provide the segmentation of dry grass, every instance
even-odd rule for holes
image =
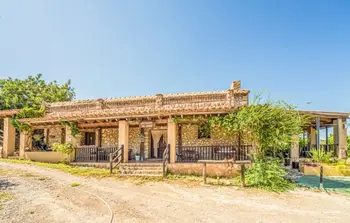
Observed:
[[[58,163],[60,164],[46,163],[36,162],[24,160],[0,159],[0,162],[4,162],[24,164],[34,165],[42,167],[50,168],[58,170],[74,175],[78,176],[99,178],[112,177],[115,179],[126,181],[136,185],[142,185],[147,183],[156,182],[162,182],[166,183],[177,184],[189,187],[199,186],[203,184],[203,180],[202,176],[194,175],[184,175],[168,174],[166,179],[159,177],[120,177],[114,174],[111,176],[108,169],[97,168],[89,167],[71,166],[66,164]],[[220,186],[239,186],[240,184],[239,178],[211,177],[207,177],[207,185]],[[22,172],[23,176],[32,177],[38,177],[38,176]],[[1,176],[1,169],[0,174]]]
[[[0,159],[0,162],[16,163],[21,164],[28,164],[43,167],[55,169],[78,176],[89,177],[101,178],[108,177],[110,176],[109,171],[110,170],[97,168],[87,167],[79,167],[71,166],[66,164],[58,163],[60,164],[48,163],[36,162],[24,160],[4,159]]]
[[[14,197],[11,193],[2,191],[0,191],[0,210],[2,209],[2,205],[6,202],[13,199]]]

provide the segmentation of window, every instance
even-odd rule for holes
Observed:
[[[94,132],[86,132],[85,135],[85,145],[95,145],[96,141],[96,133]]]
[[[210,127],[209,123],[202,123],[204,124],[200,124],[198,127],[198,139],[209,138],[210,138]]]

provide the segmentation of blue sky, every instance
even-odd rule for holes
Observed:
[[[273,99],[282,99],[296,105],[301,109],[343,111],[350,111],[349,85],[350,81],[350,1],[297,1],[249,1],[206,1],[184,0],[164,1],[142,0],[136,1],[98,0],[33,0],[29,1],[7,0],[0,0],[0,79],[8,76],[21,78],[43,72],[45,79],[63,82],[70,78],[76,90],[78,99],[88,98],[113,97],[196,91],[226,90],[232,80],[241,79],[243,87],[251,90],[253,94],[267,89]]]

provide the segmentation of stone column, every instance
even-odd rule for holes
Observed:
[[[124,145],[124,160],[123,160],[125,163],[128,162],[128,158],[129,142],[129,124],[127,121],[123,120],[122,120],[120,121],[119,122],[119,135],[118,144],[119,146]]]
[[[66,126],[65,134],[66,132],[65,138],[65,142],[68,143],[72,144],[72,146],[76,148],[78,144],[78,139],[75,137],[71,135],[71,131],[70,127]],[[75,158],[75,151],[73,151],[73,152],[70,156],[70,161],[73,161]]]
[[[68,143],[71,143],[75,148],[78,144],[78,139],[75,137],[71,135],[71,131],[70,127],[66,126],[66,137],[65,141]]]
[[[101,147],[101,128],[99,128],[97,129],[95,135],[96,133],[96,138],[95,142],[96,146]]]
[[[173,122],[173,121],[170,117],[168,120],[168,139],[168,144],[170,144],[170,163],[175,163],[176,159],[176,142],[177,128],[177,124]]]
[[[6,158],[9,156],[10,156],[14,155],[15,147],[15,137],[16,131],[14,127],[12,126],[10,118],[4,118],[4,122],[3,139],[3,157]]]
[[[346,120],[344,120],[340,118],[339,118],[333,121],[333,123],[334,143],[338,146],[336,150],[337,156],[341,159],[346,158],[347,142],[347,135]]]
[[[293,142],[291,146],[291,166],[293,161],[298,161],[299,159],[299,135],[297,135],[293,138]]]
[[[25,151],[32,148],[32,138],[30,133],[28,132],[21,132],[20,135],[20,149],[19,153],[20,159],[25,159]]]
[[[316,129],[314,127],[310,126],[308,129],[308,131],[309,141],[311,145],[316,145]]]

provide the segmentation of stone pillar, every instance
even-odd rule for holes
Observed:
[[[75,137],[71,135],[71,131],[70,127],[66,126],[66,137],[65,141],[68,143],[71,143],[75,148],[78,144],[78,139]]]
[[[129,142],[129,124],[127,121],[123,120],[122,120],[120,121],[119,122],[119,135],[118,144],[119,146],[124,145],[124,160],[123,160],[125,163],[128,162],[128,158]]]
[[[75,137],[71,135],[71,131],[70,127],[66,126],[65,134],[66,132],[65,138],[65,142],[68,143],[72,144],[73,147],[77,147],[78,143],[78,141],[77,137]],[[73,152],[70,156],[70,161],[73,161],[75,158],[75,151],[73,151]]]
[[[293,138],[293,142],[291,146],[291,164],[292,166],[292,162],[300,160],[299,159],[299,135],[297,135]]]
[[[334,144],[338,145],[337,149],[336,150],[337,156],[341,159],[346,158],[347,142],[347,133],[346,122],[347,121],[340,118],[333,121],[333,126],[334,140]]]
[[[95,142],[96,146],[101,147],[101,128],[99,128],[97,129],[95,135],[96,133],[96,138]]]
[[[314,127],[310,126],[308,129],[308,131],[309,141],[311,145],[316,145],[316,129]]]
[[[10,156],[14,155],[15,147],[15,137],[16,131],[14,127],[12,126],[10,118],[4,118],[4,122],[3,139],[3,157],[6,158],[9,156]]]
[[[25,157],[25,151],[32,148],[32,137],[30,133],[28,132],[21,132],[20,135],[20,144],[19,153],[20,159],[24,159]]]
[[[176,142],[177,128],[177,124],[173,122],[173,121],[170,117],[168,120],[168,124],[167,128],[168,132],[168,144],[170,144],[170,163],[175,163],[176,159]]]

